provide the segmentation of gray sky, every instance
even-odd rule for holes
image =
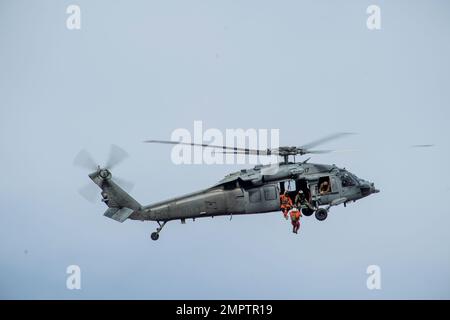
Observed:
[[[222,298],[301,299],[316,298],[450,298],[450,213],[446,203],[450,190],[449,174],[450,32],[449,1],[149,1],[24,1],[0,0],[0,138],[2,177],[0,181],[0,298],[56,298],[67,299],[90,298],[209,299]],[[359,148],[358,152],[315,156],[312,161],[345,167],[360,177],[374,182],[382,192],[350,205],[333,209],[326,222],[304,217],[299,235],[292,235],[290,225],[278,213],[205,219],[169,223],[156,243],[149,239],[157,223],[127,221],[122,224],[102,216],[106,208],[101,202],[90,204],[76,192],[89,181],[84,171],[71,165],[74,157],[82,147],[91,151],[101,164],[113,142],[128,150],[130,158],[113,172],[136,183],[132,195],[144,204],[207,187],[241,166],[225,165],[175,165],[170,161],[170,147],[142,144],[142,139],[169,139],[174,128],[192,129],[194,120],[203,120],[205,128],[280,128],[281,144],[299,145],[333,132],[352,131],[359,134],[329,145],[338,148]],[[82,290],[66,290],[66,266],[74,264],[82,267]],[[371,3],[381,6],[382,30],[370,32],[366,26],[366,9]],[[81,30],[69,31],[66,27],[66,6],[77,3],[81,8]],[[368,290],[366,268],[373,263],[381,267],[382,290]],[[410,149],[410,144],[435,143],[433,149]]]

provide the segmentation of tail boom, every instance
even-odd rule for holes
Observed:
[[[140,211],[142,207],[140,203],[138,202],[112,180],[112,176],[109,170],[105,169],[98,169],[97,171],[90,174],[89,176],[93,182],[97,184],[101,189],[102,201],[109,207],[104,214],[107,217],[117,221],[122,222],[129,218],[132,213],[136,211]]]

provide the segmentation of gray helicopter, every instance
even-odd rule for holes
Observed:
[[[157,240],[161,231],[168,221],[179,220],[184,224],[186,219],[230,215],[254,214],[280,211],[280,195],[286,192],[292,200],[301,189],[312,206],[302,209],[302,213],[306,216],[314,215],[320,222],[326,219],[331,207],[352,202],[379,192],[373,183],[360,178],[347,170],[333,165],[309,163],[310,158],[300,162],[295,162],[295,156],[300,155],[326,153],[333,150],[316,150],[310,149],[318,145],[343,136],[348,133],[337,133],[299,147],[281,147],[274,149],[261,150],[160,140],[148,140],[147,143],[180,144],[218,149],[227,153],[264,156],[273,155],[280,156],[284,160],[274,165],[257,165],[253,168],[241,170],[230,174],[209,188],[149,205],[143,206],[118,185],[125,187],[129,183],[112,178],[111,169],[127,157],[127,153],[115,145],[111,147],[110,159],[105,167],[98,167],[86,151],[79,152],[73,164],[94,170],[88,177],[101,189],[102,201],[109,207],[103,215],[123,223],[126,219],[156,221],[159,226],[151,235],[151,240]],[[80,193],[92,201],[90,193],[83,188]],[[290,156],[294,157],[294,162],[289,161]]]

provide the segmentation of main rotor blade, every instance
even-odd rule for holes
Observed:
[[[335,150],[308,150],[303,154],[322,154],[335,152]]]
[[[276,155],[276,153],[272,153],[271,151],[270,155],[267,151],[259,150],[254,150],[250,149],[247,151],[239,151],[217,150],[213,150],[212,153],[214,154],[218,153],[219,154],[229,154],[244,155],[248,155],[265,156]]]
[[[79,189],[78,191],[80,194],[82,196],[87,200],[92,203],[96,201],[100,193],[97,185],[96,185],[91,182],[91,183],[88,184]]]
[[[410,147],[415,148],[425,148],[432,147],[435,145],[431,144],[420,144],[416,145],[413,145]]]
[[[97,165],[96,163],[90,154],[90,153],[83,149],[76,156],[73,163],[77,166],[83,168],[93,171],[97,169]]]
[[[208,144],[190,143],[174,141],[160,140],[146,140],[145,143],[157,143],[162,144],[181,145],[196,146],[208,148],[213,148],[232,151],[232,153],[242,152],[246,154],[263,155],[267,155],[269,151],[265,150],[262,150],[245,148],[233,147],[216,145]]]
[[[344,136],[354,134],[347,132],[340,132],[342,133],[337,133],[324,137],[320,139],[304,145],[300,147],[281,147],[272,149],[262,150],[245,148],[231,147],[218,145],[195,143],[190,143],[174,141],[160,140],[147,140],[143,142],[150,143],[168,144],[175,145],[181,145],[196,146],[208,148],[221,149],[214,152],[226,154],[240,154],[249,155],[264,156],[277,155],[281,156],[290,155],[301,154],[314,153],[316,154],[333,152],[333,150],[309,150],[310,148],[324,143]]]
[[[334,149],[332,150],[309,150],[305,153],[316,154],[334,153],[341,153],[350,152],[361,151],[358,149]]]
[[[105,167],[106,168],[110,170],[114,167],[121,163],[122,161],[128,157],[128,153],[116,145],[111,145],[111,147],[109,157]]]
[[[329,135],[317,140],[311,142],[300,147],[302,149],[308,150],[309,149],[325,143],[329,141],[337,139],[342,137],[345,136],[354,134],[355,133],[347,132],[339,132],[341,133],[337,133]]]

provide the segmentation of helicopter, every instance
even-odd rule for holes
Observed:
[[[143,142],[175,145],[182,144],[194,147],[214,148],[226,153],[265,156],[273,155],[283,158],[280,163],[264,165],[257,165],[249,169],[243,169],[229,174],[212,186],[192,193],[147,205],[142,205],[121,187],[130,184],[117,178],[112,179],[111,169],[128,157],[127,153],[116,145],[112,146],[107,164],[103,167],[98,166],[87,151],[83,150],[75,157],[74,165],[95,170],[87,176],[101,189],[101,199],[107,206],[104,216],[120,222],[127,220],[155,221],[159,224],[155,232],[151,233],[151,240],[158,240],[160,233],[168,221],[179,220],[184,224],[186,220],[205,217],[242,215],[247,214],[256,214],[280,211],[280,195],[286,193],[292,200],[301,189],[312,206],[307,208],[301,208],[303,215],[308,216],[315,215],[316,220],[325,221],[332,207],[353,202],[379,192],[374,183],[360,178],[344,168],[340,168],[335,165],[310,163],[310,158],[300,162],[295,162],[295,156],[299,155],[328,153],[334,150],[316,150],[311,148],[350,133],[336,133],[299,147],[286,146],[264,150],[162,140],[148,140]],[[86,198],[90,198],[87,191],[80,191]],[[322,190],[321,185],[326,185],[328,190]],[[294,162],[289,161],[289,157],[294,157]]]

